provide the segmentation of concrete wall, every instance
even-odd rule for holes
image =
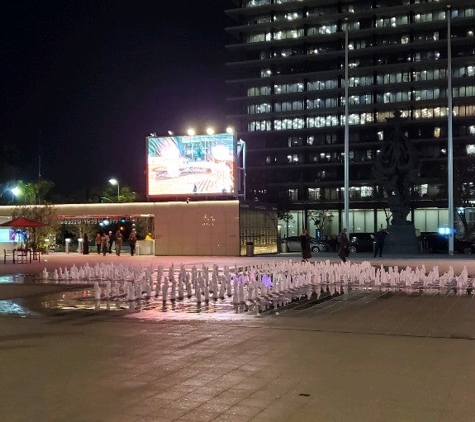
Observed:
[[[60,204],[52,205],[57,211],[59,217],[64,216],[83,218],[102,216],[106,217],[132,215],[155,215],[155,255],[191,255],[240,256],[239,201],[235,200],[228,201],[152,202],[138,203]],[[0,222],[8,220],[16,207],[10,206],[0,206]]]

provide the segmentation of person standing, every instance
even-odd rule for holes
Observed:
[[[306,229],[304,229],[300,237],[301,246],[302,254],[302,260],[303,262],[307,262],[311,257],[311,244],[310,237]]]
[[[135,253],[136,244],[137,240],[135,232],[132,231],[129,236],[129,239],[130,253],[132,257]]]
[[[96,236],[95,241],[97,249],[97,253],[100,254],[101,252],[102,237],[100,233],[98,232]]]
[[[123,238],[121,233],[119,228],[116,232],[115,237],[115,247],[116,255],[119,256],[120,256],[122,245]]]
[[[113,231],[109,231],[108,235],[109,239],[108,253],[110,254],[112,253],[112,249],[114,241]]]
[[[83,254],[89,254],[89,242],[87,233],[84,233],[83,240]]]
[[[349,241],[346,228],[344,228],[340,234],[338,238],[338,256],[343,260],[341,261],[346,262],[346,259],[349,255]]]
[[[107,233],[104,233],[102,237],[101,246],[101,247],[103,255],[104,257],[109,250],[110,241],[109,240],[109,235],[108,237]]]
[[[374,256],[375,258],[378,254],[380,258],[381,256],[382,258],[382,254],[386,236],[390,233],[385,229],[381,228],[374,236],[375,240]]]

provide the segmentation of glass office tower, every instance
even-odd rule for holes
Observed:
[[[413,187],[414,210],[447,210],[447,166],[449,91],[449,61],[452,71],[454,180],[457,189],[462,190],[467,206],[475,177],[475,4],[473,0],[434,1],[428,0],[292,0],[235,0],[235,7],[226,11],[231,23],[226,29],[230,36],[228,66],[233,77],[229,81],[229,121],[235,124],[239,138],[246,142],[247,198],[272,202],[306,213],[312,210],[331,210],[340,222],[343,206],[344,166],[345,101],[348,97],[350,208],[354,210],[366,210],[364,228],[358,223],[349,230],[372,231],[383,222],[377,214],[388,205],[381,188],[373,176],[373,165],[379,150],[395,128],[386,120],[398,113],[402,116],[402,132],[415,144],[420,156],[419,178]],[[425,212],[419,215],[421,230],[429,228],[421,222],[434,217]],[[438,215],[436,225],[446,218]],[[448,43],[449,25],[452,39]],[[344,95],[347,82],[349,96]]]

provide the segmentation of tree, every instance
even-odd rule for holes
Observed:
[[[60,224],[57,213],[53,206],[47,204],[39,206],[19,206],[15,208],[12,214],[12,218],[24,217],[40,221],[47,225],[32,229],[33,235],[33,239],[28,241],[28,246],[36,250],[40,250],[44,253],[48,251],[49,240],[52,236],[54,239],[60,228]]]
[[[291,220],[292,222],[294,218],[292,214],[288,211],[279,210],[277,213],[278,219],[284,221],[286,224],[286,232],[288,236],[289,227],[289,223]]]
[[[324,229],[328,226],[330,226],[333,220],[334,216],[332,212],[327,210],[318,210],[316,211],[311,211],[309,215],[310,220],[313,222],[317,230],[321,233],[323,233]]]
[[[54,186],[54,182],[47,180],[40,180],[37,182],[24,182],[20,180],[16,183],[16,187],[20,193],[16,197],[16,202],[20,204],[30,205],[34,204],[38,204],[42,202],[50,192]]]
[[[148,233],[153,239],[154,237],[154,217],[137,217],[135,220],[135,227],[136,233],[138,238],[144,238]]]
[[[108,186],[101,193],[98,198],[100,202],[135,202],[137,195],[130,187],[126,186],[121,186],[119,192],[119,196],[117,196],[117,189],[113,186]]]

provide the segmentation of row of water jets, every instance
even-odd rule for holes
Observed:
[[[446,273],[440,274],[437,265],[428,271],[424,265],[415,269],[408,267],[401,269],[397,266],[389,267],[376,267],[367,261],[360,263],[332,263],[328,260],[317,262],[298,262],[290,261],[269,262],[241,268],[225,266],[221,269],[216,265],[209,267],[203,264],[199,270],[195,265],[187,269],[182,263],[177,269],[173,263],[166,272],[163,265],[159,265],[156,272],[151,265],[145,268],[135,265],[100,264],[60,269],[51,274],[45,268],[42,275],[44,280],[53,280],[57,283],[81,283],[94,285],[94,296],[96,300],[125,298],[129,301],[153,297],[167,301],[182,300],[186,297],[199,303],[232,297],[233,304],[255,303],[261,301],[275,302],[293,293],[304,292],[309,298],[317,288],[336,289],[363,288],[368,289],[389,288],[393,289],[444,290],[472,293],[473,287],[473,279],[469,277],[466,267],[457,276],[451,266]]]

